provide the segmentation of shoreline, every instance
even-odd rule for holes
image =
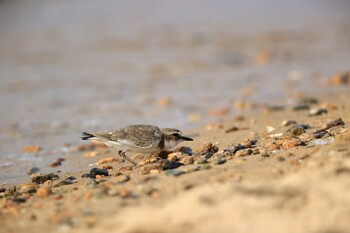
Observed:
[[[175,153],[165,153],[160,155],[166,160],[157,163],[154,158],[136,155],[132,158],[142,161],[145,165],[136,168],[127,163],[120,163],[117,156],[107,148],[94,144],[76,145],[81,147],[81,154],[91,154],[89,160],[100,161],[99,168],[108,170],[108,176],[98,175],[94,178],[82,178],[88,171],[54,173],[46,176],[34,175],[33,181],[6,187],[1,186],[0,213],[5,232],[47,232],[70,231],[79,232],[118,229],[118,232],[211,232],[215,231],[230,232],[234,231],[245,232],[318,232],[326,230],[330,231],[345,232],[349,229],[350,198],[348,194],[350,167],[350,152],[348,148],[350,140],[350,105],[348,101],[350,94],[345,93],[334,96],[321,96],[318,104],[312,104],[311,108],[325,108],[328,113],[315,116],[308,116],[308,110],[295,111],[289,108],[285,109],[270,108],[260,114],[250,114],[230,118],[205,125],[199,128],[188,130],[186,134],[198,135],[193,143],[181,143]],[[291,125],[281,126],[282,121],[290,120]],[[291,121],[297,121],[297,129],[290,130],[293,125]]]

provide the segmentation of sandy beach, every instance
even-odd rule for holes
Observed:
[[[350,58],[349,3],[345,1],[309,0],[283,1],[279,0],[239,1],[147,1],[57,1],[53,0],[0,1],[0,146],[0,233],[119,232],[131,233],[206,232],[277,232],[350,233]],[[136,167],[121,159],[115,150],[95,141],[81,141],[81,133],[117,129],[132,124],[148,124],[179,129],[195,141],[183,142],[171,150],[152,155],[128,154],[139,163]]]
[[[78,144],[83,155],[92,154],[98,168],[106,169],[108,176],[98,175],[92,178],[89,170],[65,173],[33,174],[27,183],[14,186],[3,186],[1,190],[1,218],[2,232],[87,232],[115,231],[120,232],[327,232],[348,232],[350,213],[349,179],[350,171],[350,153],[349,148],[350,136],[349,93],[323,98],[313,107],[327,106],[327,113],[316,116],[308,116],[309,110],[262,110],[258,114],[242,115],[185,132],[190,135],[195,135],[193,142],[181,144],[178,150],[161,154],[164,159],[159,161],[138,155],[132,156],[145,165],[133,168],[128,162],[121,163],[113,152],[99,144]]]

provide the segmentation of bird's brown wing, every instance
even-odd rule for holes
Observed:
[[[160,137],[161,133],[159,128],[155,126],[149,125],[132,125],[127,127],[115,130],[111,132],[110,136],[110,140],[117,141],[126,140],[124,141],[129,141],[133,144],[140,147],[149,147],[154,145],[154,143],[158,143],[160,141]]]

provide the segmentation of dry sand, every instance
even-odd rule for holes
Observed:
[[[113,166],[108,171],[110,176],[99,176],[94,179],[81,177],[86,171],[79,171],[71,173],[57,173],[60,179],[38,184],[28,182],[26,185],[16,185],[16,190],[10,186],[3,186],[0,201],[0,216],[1,232],[178,232],[346,232],[350,232],[350,152],[349,148],[350,136],[350,111],[349,94],[323,97],[316,107],[326,103],[328,113],[317,116],[308,116],[308,111],[295,111],[288,109],[277,111],[259,111],[219,122],[186,132],[190,135],[197,135],[194,142],[180,144],[192,148],[193,155],[165,153],[162,157],[190,164],[181,166],[173,170],[163,171],[164,163],[150,161],[146,158],[143,163],[151,162],[138,168],[133,168],[126,162],[115,161],[100,166]],[[292,126],[281,126],[282,120],[293,120],[310,126],[303,135],[288,135],[280,138],[279,135]],[[117,158],[108,148],[79,146],[86,153],[97,151],[96,161],[106,158]],[[320,132],[329,133],[316,141],[313,132],[323,128],[325,124],[340,117],[346,125],[339,125]],[[239,130],[226,133],[235,125]],[[133,159],[143,159],[137,154]],[[204,157],[209,158],[205,164]],[[211,147],[208,142],[214,143]]]

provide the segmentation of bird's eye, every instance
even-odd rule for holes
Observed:
[[[177,137],[181,135],[180,134],[176,132],[177,133],[173,133],[173,136]]]

